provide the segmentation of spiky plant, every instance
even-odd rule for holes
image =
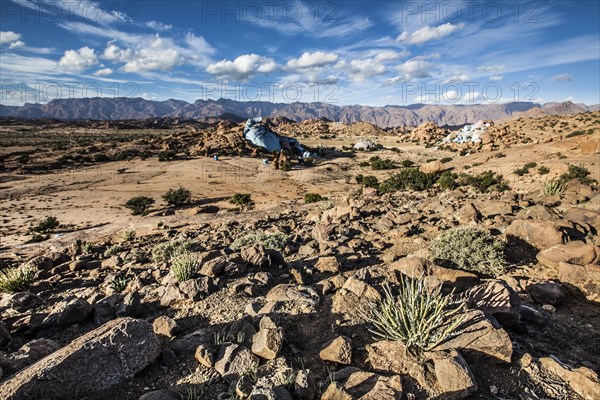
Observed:
[[[404,343],[407,348],[419,352],[432,350],[446,340],[457,334],[459,326],[466,320],[466,314],[460,314],[465,308],[464,301],[453,302],[451,295],[443,296],[439,286],[432,290],[426,287],[423,277],[412,279],[402,276],[398,291],[398,295],[394,297],[389,286],[384,285],[384,298],[374,305],[366,317],[373,327],[370,331],[379,339],[400,341]]]
[[[182,254],[177,256],[171,260],[171,271],[177,281],[182,282],[191,279],[198,270],[199,268],[199,260],[196,254],[191,253]]]
[[[560,180],[556,179],[554,180],[550,180],[545,182],[542,189],[542,195],[547,197],[552,196],[559,196],[563,194],[565,190],[565,186]]]
[[[126,288],[128,283],[128,279],[124,277],[115,277],[111,282],[110,286],[113,291],[118,293],[123,292]]]
[[[18,268],[7,268],[0,271],[0,292],[8,293],[12,293],[26,291],[35,280],[36,273],[36,269],[27,264]]]

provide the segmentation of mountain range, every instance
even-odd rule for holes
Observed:
[[[348,123],[363,121],[371,123],[383,128],[399,126],[416,126],[429,120],[441,126],[456,126],[487,119],[500,120],[524,115],[537,116],[551,114],[573,114],[599,110],[599,105],[590,106],[569,102],[540,104],[532,102],[513,102],[500,104],[446,105],[413,104],[404,106],[390,105],[379,107],[356,105],[338,105],[320,102],[308,103],[276,103],[261,101],[242,102],[228,99],[208,100],[198,100],[192,103],[180,100],[153,101],[140,98],[99,98],[63,99],[53,100],[46,104],[33,104],[27,103],[22,106],[12,106],[0,105],[0,117],[15,117],[27,119],[48,118],[63,120],[129,120],[168,117],[206,120],[207,118],[220,117],[232,120],[238,120],[257,116],[274,117],[285,117],[295,121],[323,118],[333,121]]]

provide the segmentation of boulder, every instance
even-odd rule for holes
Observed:
[[[259,330],[252,338],[252,352],[263,359],[272,360],[276,358],[280,351],[283,343],[283,333],[268,316],[264,316],[259,323]]]
[[[59,326],[64,327],[83,322],[92,314],[93,308],[87,301],[73,296],[71,296],[53,306],[47,317],[43,320],[43,324],[46,325]]]
[[[435,393],[437,399],[462,399],[476,392],[478,388],[475,378],[467,363],[457,350],[450,350],[448,351],[443,351],[427,353],[426,356],[428,360],[433,362],[433,367],[435,378],[434,386],[428,390]]]
[[[558,275],[561,282],[572,286],[583,293],[588,300],[597,302],[600,301],[600,266],[597,264],[590,264],[582,266],[563,262],[560,262],[558,268]]]
[[[600,260],[600,248],[591,244],[587,244],[581,241],[572,241],[565,244],[558,244],[541,251],[536,256],[539,262],[549,267],[556,268],[561,262],[579,265],[585,265],[595,263]]]
[[[467,300],[468,308],[481,310],[488,314],[492,315],[495,319],[503,325],[510,326],[517,326],[520,321],[520,308],[521,302],[517,293],[506,283],[500,280],[490,280],[474,287],[467,291],[464,295]]]
[[[285,264],[284,256],[278,251],[271,249],[267,249],[261,245],[256,245],[242,249],[240,255],[243,261],[251,265],[261,268],[267,268],[275,266],[281,266]]]
[[[542,250],[552,246],[566,243],[570,239],[562,226],[555,221],[535,220],[514,220],[511,224],[504,232],[507,237],[515,237],[525,242],[539,250]]]
[[[179,331],[179,327],[176,321],[170,317],[164,316],[158,316],[153,322],[152,326],[154,331],[157,335],[161,335],[170,338],[174,337]]]
[[[596,400],[600,398],[600,381],[597,374],[592,370],[585,367],[573,368],[562,363],[551,357],[544,357],[539,359],[539,363],[542,370],[548,374],[554,376],[567,384],[573,391],[586,400]]]
[[[146,393],[139,398],[139,400],[180,400],[182,396],[169,390],[162,389],[160,390],[156,390]]]
[[[0,398],[7,400],[30,399],[41,399],[48,400],[68,398],[80,398],[94,392],[109,388],[130,379],[156,359],[160,352],[160,343],[148,322],[131,318],[122,318],[110,322],[80,337],[66,346],[12,376],[0,386]]]
[[[11,308],[18,312],[25,312],[35,308],[42,304],[42,299],[38,296],[30,292],[26,291],[27,292],[20,292],[9,294],[5,294],[2,298],[0,302],[0,308]]]
[[[340,364],[350,364],[352,359],[352,351],[351,340],[344,336],[339,336],[334,339],[326,343],[321,349],[319,356],[322,360],[327,361],[334,362]]]
[[[315,267],[319,272],[324,273],[336,273],[340,270],[340,265],[335,256],[328,256],[326,257],[319,257],[318,261],[316,262]]]
[[[544,305],[548,304],[553,306],[557,306],[561,304],[565,296],[565,291],[563,285],[550,281],[542,281],[529,284],[526,288],[526,290],[537,303]]]
[[[466,312],[467,316],[467,320],[459,327],[460,333],[437,346],[435,350],[445,350],[458,349],[468,358],[482,356],[492,361],[510,362],[512,357],[513,349],[511,339],[507,333],[492,316],[488,317],[481,310],[470,310]]]
[[[323,394],[320,400],[400,400],[402,397],[402,384],[399,376],[386,377],[363,371],[356,368],[348,367],[335,373],[334,377],[335,381],[331,383]]]
[[[435,160],[437,161],[433,161],[426,163],[422,164],[419,168],[419,171],[426,173],[438,173],[443,171],[447,169],[447,168],[442,162]]]
[[[259,362],[258,358],[247,348],[233,343],[225,343],[222,346],[215,362],[214,368],[223,378],[229,381],[235,380],[248,371],[254,369],[258,366]]]
[[[8,356],[11,366],[12,372],[18,371],[30,365],[52,353],[60,348],[59,344],[52,340],[43,338],[41,339],[35,339],[25,344],[18,350]]]

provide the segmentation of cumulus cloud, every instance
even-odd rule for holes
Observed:
[[[243,81],[253,76],[258,73],[269,73],[275,71],[277,67],[277,65],[273,59],[253,54],[246,54],[238,57],[234,61],[227,60],[223,60],[209,65],[205,70],[210,74],[224,78],[230,78],[234,80]]]
[[[104,76],[109,75],[113,73],[113,70],[110,68],[103,68],[93,73],[94,76]]]
[[[447,23],[436,27],[425,26],[412,33],[405,31],[398,36],[397,40],[411,44],[421,45],[422,44],[432,40],[437,40],[447,36],[463,28],[465,24],[461,23],[456,25],[451,23]]]
[[[481,66],[477,67],[477,71],[481,72],[498,73],[505,71],[506,67],[503,65],[488,65],[486,66]]]
[[[144,24],[148,27],[157,31],[165,31],[169,30],[173,28],[173,26],[169,24],[166,24],[151,20],[153,21],[148,21]]]
[[[573,81],[573,77],[569,74],[565,74],[567,73],[563,74],[559,74],[552,77],[551,80],[556,81]]]
[[[62,69],[71,72],[81,72],[88,68],[97,64],[98,60],[95,50],[90,48],[86,46],[87,47],[83,47],[76,51],[71,49],[66,51],[63,56],[60,60],[58,64]]]
[[[122,68],[123,72],[130,72],[135,73],[156,70],[168,70],[182,63],[182,56],[178,50],[172,46],[172,41],[157,36],[147,47],[140,48],[130,55],[128,60]],[[126,49],[124,54],[128,54]]]
[[[401,82],[406,82],[415,79],[422,79],[431,77],[430,71],[433,67],[433,64],[427,61],[418,58],[414,58],[403,63],[397,66],[396,68],[400,75],[389,79],[385,81],[385,85],[392,85]]]
[[[21,36],[21,34],[13,32],[14,31],[0,31],[0,45],[17,43],[20,42]]]
[[[323,52],[321,51],[314,52],[305,52],[298,58],[289,60],[287,63],[287,66],[293,69],[300,69],[316,67],[321,67],[334,62],[338,60],[338,55],[334,53]]]
[[[488,78],[492,81],[499,81],[503,80],[504,76],[500,75],[493,75]]]

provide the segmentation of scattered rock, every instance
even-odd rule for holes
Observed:
[[[154,320],[152,325],[154,333],[158,335],[162,335],[166,337],[171,338],[179,332],[179,327],[176,321],[170,317],[164,316],[160,316]]]
[[[200,345],[196,348],[195,355],[195,359],[202,365],[208,368],[212,368],[214,365],[214,359],[212,354],[204,345]]]
[[[547,304],[557,306],[561,304],[565,296],[565,292],[564,288],[561,284],[549,281],[544,281],[533,283],[528,285],[526,289],[527,291],[537,303],[544,305]]]
[[[283,333],[268,316],[264,316],[259,323],[259,330],[252,338],[252,352],[262,358],[269,360],[275,359],[281,349],[283,342]]]
[[[555,221],[535,220],[514,220],[511,224],[505,231],[505,235],[515,237],[520,239],[539,250],[542,250],[552,246],[566,243],[569,239],[568,235],[564,230],[564,228]]]
[[[537,254],[538,261],[543,264],[550,267],[557,268],[561,262],[579,265],[586,265],[595,263],[600,260],[600,249],[596,246],[579,241],[572,241],[568,243],[556,245],[543,250]]]
[[[352,357],[352,351],[351,340],[344,336],[339,336],[334,339],[326,343],[322,348],[319,354],[319,356],[322,360],[334,362],[339,364],[343,364],[347,365],[351,363]]]
[[[92,306],[86,301],[77,297],[71,296],[56,304],[51,310],[47,317],[43,321],[44,325],[60,326],[64,327],[83,322],[90,316],[93,310]]]
[[[520,321],[520,306],[521,302],[516,292],[507,284],[503,281],[499,280],[491,280],[474,287],[463,294],[467,300],[468,308],[481,310],[488,314],[492,315],[495,319],[503,325],[510,326],[517,326]]]
[[[221,348],[216,360],[214,368],[224,379],[231,381],[237,379],[244,373],[257,367],[259,362],[258,358],[247,348],[233,343],[226,343]]]
[[[330,384],[323,395],[320,400],[400,400],[402,396],[402,383],[399,376],[386,377],[363,371],[356,368],[348,367],[335,373],[335,381]]]
[[[326,257],[320,257],[315,265],[315,267],[319,272],[324,273],[336,273],[340,270],[340,266],[335,256],[330,256]]]
[[[68,345],[12,376],[0,386],[0,398],[8,400],[30,399],[37,398],[48,400],[67,398],[79,398],[91,393],[125,382],[153,362],[160,353],[160,346],[150,324],[144,321],[130,318],[122,318],[110,322],[80,337]]]

